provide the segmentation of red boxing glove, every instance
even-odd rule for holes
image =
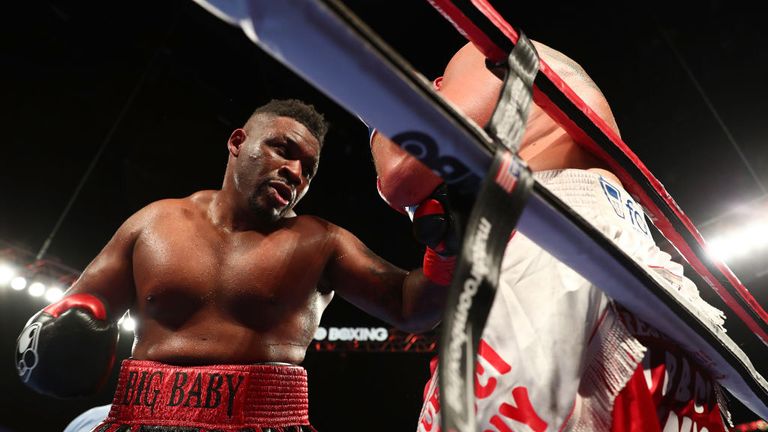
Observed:
[[[106,320],[107,316],[106,307],[99,298],[89,294],[74,294],[63,298],[59,301],[50,305],[43,309],[43,312],[47,313],[57,319],[63,313],[72,308],[78,308],[87,312],[94,318],[102,321]]]
[[[406,210],[413,222],[413,234],[417,241],[445,257],[454,256],[458,253],[460,236],[456,229],[456,225],[450,211],[449,197],[446,185],[442,183],[430,195],[417,206],[406,207]]]
[[[450,208],[446,184],[440,184],[429,197],[416,207],[407,209],[410,215],[412,212],[414,238],[427,247],[423,262],[423,272],[426,277],[435,283],[441,285],[449,285],[455,268],[456,256],[459,250],[459,238],[453,218],[448,210]]]

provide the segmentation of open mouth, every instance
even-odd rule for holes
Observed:
[[[292,201],[293,195],[293,191],[291,187],[286,184],[282,182],[276,181],[269,181],[268,186],[274,190],[275,194],[275,198],[277,198],[281,205],[286,205]]]

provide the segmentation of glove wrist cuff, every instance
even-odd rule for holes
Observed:
[[[83,309],[89,312],[91,316],[99,320],[106,320],[107,316],[107,312],[105,304],[97,297],[93,295],[84,293],[79,293],[65,297],[59,301],[48,306],[43,311],[55,317],[56,317],[68,310],[75,308]]]
[[[444,256],[432,249],[428,247],[425,252],[423,260],[423,273],[429,280],[438,285],[448,286],[451,282],[456,263],[456,256]]]

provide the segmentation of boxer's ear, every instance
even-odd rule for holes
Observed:
[[[245,142],[247,138],[247,134],[245,130],[241,128],[238,128],[233,131],[228,141],[228,149],[230,153],[235,157],[239,156],[240,150],[242,146]]]

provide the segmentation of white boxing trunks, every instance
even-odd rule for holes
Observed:
[[[612,303],[600,290],[521,234],[516,233],[508,244],[502,266],[499,288],[481,339],[476,366],[475,389],[478,422],[485,431],[554,431],[563,430],[610,431],[613,402],[632,376],[643,358],[645,348],[620,320]],[[655,245],[641,207],[620,187],[591,171],[570,169],[533,173],[536,179],[593,225],[659,280],[687,294],[702,312],[720,320],[720,312],[701,301],[694,285],[681,276],[683,268]],[[419,432],[438,431],[439,401],[435,368],[425,391],[425,401],[418,423]]]

